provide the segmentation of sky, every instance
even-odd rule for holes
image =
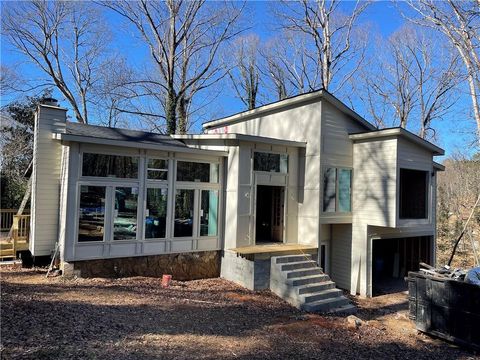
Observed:
[[[470,98],[462,93],[454,112],[435,124],[438,131],[437,145],[445,148],[447,157],[460,149],[465,149],[468,136],[462,133],[471,134],[474,130],[474,121],[464,110],[469,107]],[[393,2],[377,1],[371,4],[362,15],[359,21],[360,26],[370,25],[383,36],[387,37],[400,28],[406,22],[400,15]],[[106,17],[111,27],[117,30],[113,39],[112,46],[122,53],[128,59],[130,63],[140,67],[144,64],[149,55],[142,43],[132,36],[132,32],[123,25],[119,16],[106,11]],[[267,1],[247,1],[248,27],[247,33],[256,33],[262,41],[267,41],[270,37],[274,36],[276,31],[270,9],[271,3]],[[244,110],[244,106],[234,95],[232,89],[225,87],[209,95],[214,98],[209,113],[216,117],[228,115]],[[25,61],[13,51],[3,37],[1,43],[1,62],[16,68],[23,77],[29,79],[36,79],[42,77],[32,63]],[[342,1],[341,6],[346,13],[356,4],[352,1]],[[1,101],[2,106],[12,101],[15,97],[9,96],[2,96]],[[366,110],[360,106],[354,110],[369,120]],[[57,92],[53,95],[59,99],[62,105],[68,107],[61,95]],[[200,123],[195,125],[194,131],[200,131]],[[205,122],[209,117],[201,119]]]

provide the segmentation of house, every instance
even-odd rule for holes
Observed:
[[[305,286],[327,276],[328,283],[357,295],[370,296],[380,287],[393,285],[409,271],[417,269],[420,261],[433,263],[435,258],[435,227],[436,173],[443,168],[432,157],[445,154],[442,149],[401,128],[379,130],[326,91],[321,90],[284,100],[203,124],[204,134],[167,136],[145,132],[80,124],[66,121],[66,111],[54,103],[40,105],[36,116],[34,149],[30,252],[34,257],[49,256],[58,241],[64,274],[79,273],[83,276],[114,275],[158,275],[169,273],[178,279],[190,279],[220,275],[252,289],[273,288],[280,295],[291,290],[284,286],[303,285],[296,293],[318,290]],[[335,291],[329,284],[324,290]]]

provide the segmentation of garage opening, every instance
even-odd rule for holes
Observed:
[[[433,240],[431,236],[425,236],[421,237],[414,237],[391,239],[381,239],[373,241],[372,272],[372,295],[375,296],[385,294],[398,292],[407,290],[407,284],[403,278],[407,275],[409,271],[418,271],[420,261],[431,265],[432,261],[432,248]]]

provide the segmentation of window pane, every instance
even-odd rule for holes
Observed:
[[[114,240],[119,240],[136,239],[137,221],[137,209],[138,187],[117,187],[115,190],[115,202],[114,225]]]
[[[165,238],[166,234],[167,199],[167,189],[152,188],[148,188],[147,191],[146,205],[145,234],[145,238]]]
[[[137,157],[110,155],[88,153],[83,154],[82,176],[106,177],[129,178],[138,178],[138,159]]]
[[[426,219],[428,216],[428,172],[408,169],[400,169],[400,206],[399,217],[402,219]]]
[[[339,203],[338,212],[351,212],[351,177],[352,171],[349,169],[338,169],[338,178],[339,194],[338,199]]]
[[[195,190],[177,190],[175,200],[175,209],[174,232],[174,237],[191,237],[193,234],[194,191]]]
[[[103,241],[104,231],[105,207],[105,200],[106,188],[102,186],[88,186],[82,185],[80,188],[80,198],[79,221],[78,242],[97,241]]]
[[[177,161],[177,181],[200,182],[218,182],[218,164],[203,163],[191,162]]]
[[[287,173],[288,171],[288,155],[284,154],[280,155],[281,154],[273,154],[269,153],[255,152],[254,155],[254,171],[261,171],[272,172]]]
[[[147,168],[147,177],[148,179],[159,180],[167,180],[168,174],[168,160],[160,159],[148,159]]]
[[[335,212],[336,206],[336,168],[329,168],[324,171],[323,188],[323,212]]]
[[[202,190],[201,197],[200,232],[200,236],[217,236],[218,211],[218,191],[206,190]]]

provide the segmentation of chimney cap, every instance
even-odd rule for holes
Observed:
[[[44,98],[41,102],[42,104],[47,105],[54,106],[58,106],[58,100],[52,97],[46,97],[48,98]]]

